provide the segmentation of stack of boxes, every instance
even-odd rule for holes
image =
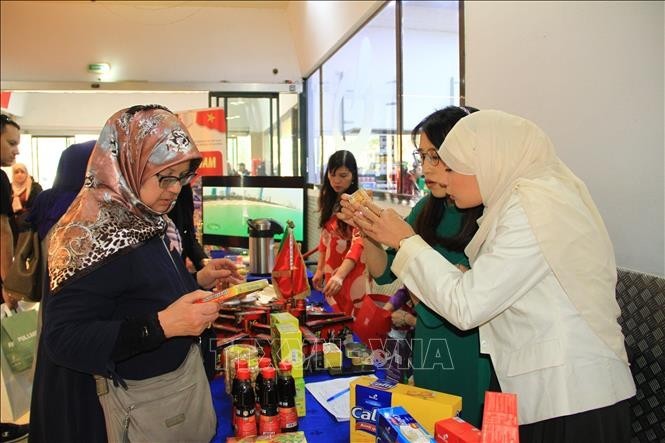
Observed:
[[[298,319],[287,312],[281,312],[270,314],[270,324],[272,341],[271,346],[272,358],[276,367],[283,360],[287,360],[291,362],[292,366],[292,375],[294,379],[296,387],[296,406],[299,417],[305,416],[306,411],[305,402],[305,384],[303,376],[303,342]]]
[[[388,380],[378,380],[374,377],[362,376],[351,382],[350,387],[350,403],[351,407],[350,422],[350,437],[352,442],[375,442],[377,435],[378,410],[382,408],[390,408],[398,405],[404,408],[416,422],[424,428],[430,435],[434,435],[435,422],[442,418],[452,417],[458,414],[462,408],[462,401],[461,397],[408,385],[395,383]],[[386,419],[389,424],[389,414]]]

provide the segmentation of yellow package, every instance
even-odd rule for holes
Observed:
[[[324,368],[337,367],[342,367],[342,354],[340,349],[336,344],[327,342],[323,344],[324,360]]]
[[[461,397],[399,383],[395,383],[389,380],[379,380],[373,377],[363,376],[351,382],[350,387],[350,442],[372,442],[376,441],[377,409],[401,406],[420,424],[431,434],[434,435],[434,426],[436,421],[458,415],[462,407],[462,401]]]
[[[290,324],[298,328],[299,328],[299,323],[298,319],[291,314],[287,312],[280,312],[276,313],[270,313],[270,327],[273,328],[279,324]]]
[[[272,341],[272,354],[273,362],[277,365],[283,360],[289,360],[292,364],[292,375],[294,378],[303,377],[303,368],[302,335],[299,328],[287,323],[282,324],[278,324],[271,329]]]
[[[296,389],[296,393],[295,400],[297,413],[299,417],[304,417],[306,414],[306,405],[305,384],[305,380],[301,377],[297,377],[299,378],[294,378]]]

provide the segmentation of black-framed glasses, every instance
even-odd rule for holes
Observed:
[[[158,179],[160,188],[167,189],[174,185],[178,182],[181,186],[185,186],[193,180],[197,173],[191,171],[180,176],[175,176],[161,175],[158,173],[155,174]]]
[[[413,156],[416,162],[422,164],[427,159],[432,166],[437,166],[441,160],[438,154],[434,149],[424,153],[418,150],[413,150]]]

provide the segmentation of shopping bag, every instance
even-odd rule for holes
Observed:
[[[380,294],[366,294],[359,309],[356,310],[353,331],[363,343],[369,346],[372,350],[381,349],[391,328],[392,323],[391,312],[381,307],[390,299],[390,295]]]
[[[307,297],[310,293],[310,288],[305,265],[300,249],[297,244],[293,233],[294,223],[289,220],[283,237],[275,258],[275,264],[272,273],[272,284],[275,291],[279,296],[285,299],[295,298],[300,299]]]
[[[7,321],[9,329],[13,329],[13,322],[9,321],[11,318],[18,317],[14,322],[23,322],[26,324],[30,323],[37,318],[37,311],[32,310],[22,311],[12,315],[6,305],[2,305],[2,312],[0,316],[2,343],[0,347],[0,398],[1,404],[0,413],[0,418],[2,422],[15,422],[25,415],[29,411],[31,397],[33,378],[33,371],[26,368],[16,373],[5,354],[5,338],[7,338],[7,344],[9,345],[9,334],[5,334],[5,325]],[[33,342],[33,346],[32,355],[34,355],[36,343]],[[22,340],[22,343],[29,342],[33,339],[29,338],[26,340]],[[32,360],[32,358],[20,358],[19,360]],[[36,324],[35,322],[33,331],[36,336]],[[17,367],[21,368],[25,365],[22,363]],[[28,332],[28,337],[34,333]],[[20,320],[22,316],[25,320]]]
[[[7,313],[7,309],[3,307],[7,316],[3,317],[1,321],[1,339],[0,343],[3,354],[11,370],[16,373],[24,371],[32,367],[36,348],[38,314],[36,310],[32,310],[20,311],[12,315]]]
[[[21,296],[25,300],[35,302],[41,300],[42,280],[42,275],[40,263],[41,256],[40,247],[40,241],[37,232],[32,230],[28,230],[20,233],[17,241],[17,245],[14,260],[9,268],[8,273],[3,283],[5,290],[15,295]]]

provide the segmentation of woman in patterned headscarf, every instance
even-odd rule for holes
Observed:
[[[344,201],[345,211],[367,235],[382,243],[399,248],[391,269],[423,303],[462,330],[479,327],[481,353],[490,354],[502,391],[517,394],[520,442],[624,442],[630,440],[630,411],[628,399],[635,395],[635,387],[629,367],[622,332],[617,320],[620,310],[615,298],[616,270],[613,247],[602,219],[586,187],[556,155],[550,139],[531,121],[499,111],[479,111],[461,119],[449,133],[439,150],[439,155],[448,168],[446,183],[448,193],[460,209],[483,203],[485,208],[478,230],[465,250],[473,269],[463,273],[431,248],[393,211],[367,207],[353,207]]]
[[[217,318],[219,306],[216,302],[195,303],[209,293],[197,288],[211,288],[219,279],[234,282],[240,280],[232,262],[223,259],[213,260],[193,278],[184,267],[181,259],[167,248],[165,214],[171,209],[181,188],[193,178],[201,158],[187,131],[174,114],[160,105],[137,106],[117,112],[107,122],[91,155],[83,188],[64,215],[52,229],[48,262],[51,292],[43,299],[44,323],[38,351],[30,425],[30,441],[69,441],[94,442],[107,440],[105,417],[97,395],[94,375],[102,376],[98,385],[108,386],[107,377],[120,384],[143,381],[174,371],[188,362],[197,337]],[[163,411],[169,439],[178,439],[178,428],[191,428],[192,419],[202,432],[198,439],[208,441],[214,434],[216,420],[209,392],[200,414]],[[207,383],[200,356],[195,360],[198,383]],[[155,434],[153,441],[165,439]],[[162,401],[151,407],[160,409]]]

